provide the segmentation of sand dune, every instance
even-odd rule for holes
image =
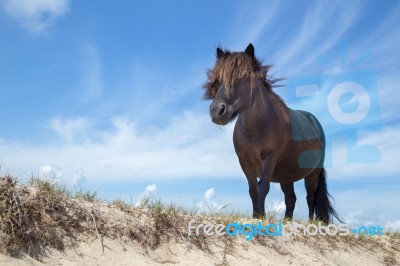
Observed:
[[[0,265],[163,265],[399,265],[400,257],[400,238],[398,233],[387,234],[383,236],[368,237],[342,236],[307,236],[255,237],[249,242],[242,236],[225,236],[188,235],[187,224],[195,215],[175,206],[165,205],[158,201],[148,202],[137,208],[128,205],[120,201],[109,203],[95,200],[88,194],[75,197],[58,187],[50,183],[36,181],[29,186],[18,185],[11,177],[2,177],[0,181],[1,230],[0,235]],[[231,214],[215,214],[207,216],[196,216],[197,221],[204,223],[227,223],[237,220],[256,224],[256,220]]]

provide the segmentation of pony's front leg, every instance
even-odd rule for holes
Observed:
[[[253,178],[247,178],[249,187],[249,194],[251,198],[252,202],[253,210],[253,218],[259,218],[264,216],[265,215],[265,211],[264,214],[258,207],[258,200],[259,198],[258,193],[257,178],[255,177]]]
[[[257,179],[257,175],[249,162],[243,158],[239,157],[239,161],[242,169],[247,178],[249,190],[249,194],[252,201],[253,213],[253,218],[258,218],[260,214],[260,210],[258,208],[258,198]]]
[[[266,197],[269,192],[270,188],[270,183],[272,179],[273,172],[276,164],[276,157],[271,154],[272,155],[265,156],[263,160],[262,161],[262,173],[259,181],[257,186],[258,196],[258,207],[260,214],[261,217],[256,217],[259,218],[264,218],[265,216],[265,201]]]
[[[262,179],[260,177],[260,181],[259,179],[257,187],[258,196],[258,200],[257,215],[253,218],[257,218],[261,219],[264,218],[266,213],[265,210],[265,201],[266,197],[269,192],[270,188],[270,182]]]

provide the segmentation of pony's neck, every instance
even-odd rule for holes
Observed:
[[[274,93],[271,88],[265,88],[265,85],[261,82],[257,82],[253,88],[250,96],[251,100],[250,104],[240,112],[238,119],[241,129],[249,134],[264,134],[264,131],[272,129],[276,130],[278,126],[282,125],[282,123],[278,123],[278,121],[290,123],[289,116],[289,109],[279,96]]]

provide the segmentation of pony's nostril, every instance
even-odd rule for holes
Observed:
[[[224,115],[223,114],[225,113],[226,109],[226,105],[225,104],[221,104],[219,105],[218,116]]]

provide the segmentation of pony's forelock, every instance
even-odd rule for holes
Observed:
[[[203,86],[205,90],[203,97],[205,99],[212,99],[216,96],[219,86],[223,85],[226,90],[231,90],[237,81],[243,78],[250,78],[252,84],[256,78],[261,78],[267,89],[270,89],[276,81],[268,78],[268,71],[272,65],[262,65],[262,62],[258,58],[249,56],[244,52],[231,52],[228,50],[223,50],[219,46],[219,49],[223,51],[223,54],[217,55],[217,60],[214,66],[214,68],[207,71],[207,80]]]

